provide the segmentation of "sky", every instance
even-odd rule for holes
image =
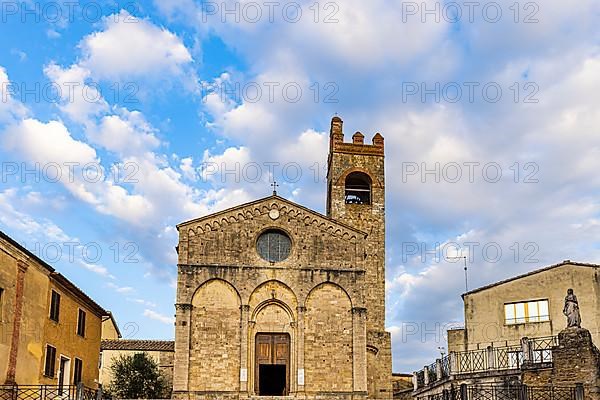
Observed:
[[[323,213],[325,206],[325,181],[329,123],[336,113],[343,119],[346,140],[360,130],[368,143],[377,131],[384,135],[386,156],[386,327],[392,334],[394,372],[411,372],[431,363],[445,345],[445,329],[463,323],[461,294],[466,290],[462,256],[467,257],[469,289],[565,260],[600,263],[600,4],[599,0],[465,2],[356,0],[283,2],[160,0],[154,1],[2,2],[0,32],[0,229],[58,269],[105,308],[113,312],[125,338],[173,339],[177,223],[271,194],[270,182],[277,180],[279,195]]]

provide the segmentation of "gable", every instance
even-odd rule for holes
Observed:
[[[179,264],[203,265],[251,266],[262,267],[340,269],[363,269],[365,260],[364,240],[366,233],[342,224],[313,211],[277,196],[270,197],[236,207],[214,214],[178,225],[180,235],[179,246]],[[273,264],[261,258],[256,251],[256,242],[260,234],[267,229],[280,229],[287,233],[292,241],[291,252],[287,259]]]

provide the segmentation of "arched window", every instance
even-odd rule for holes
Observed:
[[[345,204],[371,204],[371,189],[372,183],[371,179],[367,174],[360,172],[352,172],[346,177],[345,184]]]

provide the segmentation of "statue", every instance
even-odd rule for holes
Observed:
[[[581,328],[581,318],[579,310],[578,302],[577,298],[574,294],[573,289],[568,289],[567,294],[565,298],[565,303],[563,313],[567,318],[567,328],[575,327]]]

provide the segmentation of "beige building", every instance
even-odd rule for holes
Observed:
[[[0,382],[8,384],[69,386],[80,382],[92,389],[97,386],[102,317],[108,313],[66,278],[4,233],[0,231]]]
[[[274,195],[178,225],[179,235],[175,346],[174,398],[237,399],[257,395],[309,399],[390,399],[392,395],[391,353],[390,334],[384,330],[385,256],[385,211],[384,140],[380,134],[374,135],[372,144],[365,144],[363,134],[356,132],[351,143],[344,143],[341,118],[334,117],[331,122],[327,183],[326,216]]]
[[[600,399],[600,352],[593,343],[600,343],[600,265],[567,261],[553,265],[483,287],[463,294],[465,327],[448,331],[448,355],[414,373],[414,399],[441,399],[463,389],[465,395],[469,392],[488,393],[511,398],[518,392],[529,393],[530,398],[581,399],[584,392],[587,399]],[[567,324],[563,311],[567,291],[570,287],[577,296],[583,328],[566,328]]]
[[[544,337],[555,336],[565,328],[565,317],[562,312],[567,289],[573,288],[579,299],[583,326],[589,330],[595,343],[600,343],[600,269],[600,265],[567,261],[467,292],[463,295],[465,319],[465,328],[448,331],[448,351],[461,351],[481,349],[491,345],[496,346],[514,344],[518,345],[523,337]]]
[[[145,340],[130,340],[110,339],[108,340],[102,340],[101,346],[99,382],[105,387],[111,383],[112,377],[111,367],[115,359],[121,356],[129,356],[138,353],[145,353],[157,363],[160,372],[164,377],[169,388],[172,384],[174,349],[174,341]]]

